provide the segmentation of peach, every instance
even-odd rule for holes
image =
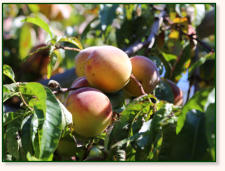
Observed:
[[[130,59],[132,64],[132,72],[133,74],[136,78],[142,85],[146,93],[151,93],[154,89],[160,80],[160,77],[156,66],[151,60],[146,57],[142,56],[135,56]],[[129,83],[126,85],[124,89],[126,94],[128,94],[131,96],[136,97],[142,95],[140,88],[138,86],[135,81],[131,79]]]
[[[75,90],[70,94],[69,94],[67,99],[66,104],[67,109],[71,112],[73,121],[73,128],[76,133],[84,137],[92,137],[101,134],[111,122],[112,116],[112,106],[107,96],[100,91],[94,88],[86,87]]]
[[[91,53],[89,57],[86,62],[85,71],[85,75],[90,85],[105,92],[110,93],[116,92],[121,89],[128,83],[132,70],[132,66],[130,61],[129,58],[126,53],[119,49],[115,47],[111,46],[98,46],[100,47],[94,49]]]
[[[94,46],[93,47],[89,47],[85,49],[81,50],[75,58],[75,71],[78,77],[85,76],[85,67],[87,58],[90,56],[91,52],[94,52],[92,51],[98,47]]]
[[[172,90],[174,97],[174,104],[177,105],[182,105],[183,103],[183,92],[182,91],[175,83],[170,80],[166,79],[164,79],[170,86]]]
[[[86,78],[87,77],[80,77],[76,79],[75,79],[72,84],[71,87],[71,88],[75,88],[88,87],[90,86]]]

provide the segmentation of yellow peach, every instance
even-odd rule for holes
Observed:
[[[160,79],[159,73],[158,73],[156,65],[148,58],[143,56],[135,56],[130,59],[132,64],[132,72],[133,74],[136,78],[142,85],[146,93],[151,93],[154,89],[158,83]],[[125,92],[131,96],[136,97],[142,95],[141,91],[139,87],[133,79],[131,79],[129,83],[124,87]]]
[[[89,57],[86,62],[85,71],[85,75],[90,85],[105,92],[110,93],[115,92],[121,89],[128,83],[132,70],[132,66],[130,61],[129,58],[126,53],[119,49],[115,47],[111,46],[98,46],[100,47],[94,49],[91,53]]]

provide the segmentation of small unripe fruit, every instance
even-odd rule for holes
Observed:
[[[172,90],[174,97],[174,104],[177,105],[182,105],[183,103],[183,93],[181,89],[173,82],[171,80],[165,79],[165,80],[170,86]]]
[[[101,134],[111,122],[112,114],[112,107],[110,101],[107,96],[100,91],[94,88],[86,87],[75,90],[70,95],[69,93],[66,104],[67,109],[71,112],[73,120],[73,128],[76,133],[82,136],[87,137],[92,137]]]
[[[129,58],[126,53],[119,49],[115,47],[111,46],[100,46],[94,50],[90,55],[86,62],[85,71],[85,75],[87,79],[91,86],[95,87],[105,92],[110,93],[115,92],[121,89],[128,83],[132,70],[132,66],[130,61]]]
[[[135,56],[130,59],[132,64],[132,72],[133,74],[136,78],[142,85],[146,93],[151,93],[154,89],[160,80],[160,77],[156,66],[151,60],[146,57],[142,56]],[[142,95],[140,88],[136,83],[135,81],[131,79],[129,83],[124,87],[125,92],[131,96],[136,97]]]
[[[73,139],[73,138],[68,135],[65,137],[60,139],[58,146],[56,150],[56,151],[60,156],[65,157],[74,156],[77,150],[76,145]]]
[[[81,50],[75,58],[75,71],[78,77],[85,76],[85,67],[87,59],[90,55],[92,51],[98,47],[96,46],[92,46],[94,47],[89,47],[85,49]]]

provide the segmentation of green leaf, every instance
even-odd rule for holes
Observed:
[[[48,24],[40,18],[38,17],[27,17],[23,20],[21,21],[26,22],[34,24],[42,28],[43,29],[50,35],[51,39],[53,38],[53,35],[50,29]]]
[[[150,58],[156,65],[160,75],[162,74],[164,69],[164,65],[160,58],[156,56],[149,56],[149,60]]]
[[[11,155],[12,155],[12,160],[15,161],[21,161],[22,159],[20,152],[21,149],[20,134],[19,134],[21,122],[22,122],[22,118],[18,119],[17,119],[12,122],[8,124],[7,125],[6,129],[4,129],[4,138],[5,146],[3,147],[5,152]],[[14,115],[13,116],[15,117],[17,113],[10,112],[10,116]],[[8,119],[13,119],[9,117],[4,119],[8,121],[10,120]]]
[[[155,93],[156,97],[160,100],[164,100],[169,102],[172,103],[174,102],[174,96],[170,85],[165,80],[161,79],[159,83],[155,89]]]
[[[179,61],[176,63],[173,74],[173,78],[175,78],[185,71],[186,71],[187,67],[186,64],[191,57],[191,48],[190,44],[186,44],[183,49],[182,54],[180,57]]]
[[[194,21],[195,26],[198,26],[201,22],[202,20],[205,16],[205,4],[195,4],[194,6],[195,10],[195,14]]]
[[[29,8],[33,13],[37,13],[39,10],[39,8],[37,4],[27,4]]]
[[[3,74],[10,78],[14,83],[15,81],[15,75],[12,69],[9,65],[4,64],[3,67]]]
[[[69,112],[63,104],[57,99],[57,103],[58,102],[61,109],[62,115],[62,128],[65,129],[66,127],[67,126],[72,124],[72,116],[71,112]]]
[[[113,21],[116,16],[116,10],[118,6],[118,4],[101,4],[100,6],[99,19],[100,17],[101,27],[102,30],[106,30],[106,28],[107,26],[112,24]]]
[[[80,40],[75,37],[62,37],[64,38],[60,38],[58,42],[66,42],[70,43],[74,45],[80,49],[83,49],[83,47],[80,41]]]
[[[22,94],[22,95],[26,97],[26,96],[30,97],[30,98],[28,103],[30,107],[34,108],[35,111],[41,115],[45,115],[44,114],[46,111],[46,93],[44,87],[39,83],[31,82],[20,86],[19,89],[19,90]],[[41,122],[40,120],[39,122]]]
[[[195,94],[185,105],[182,110],[181,114],[179,116],[177,125],[176,130],[177,135],[181,130],[184,125],[187,113],[188,113],[188,111],[195,109],[200,111],[202,112],[204,111],[204,107],[206,103],[209,93],[212,90],[210,89],[206,89],[199,91],[195,93]]]
[[[192,110],[187,113],[187,114],[184,126],[180,133],[177,135],[176,133],[176,129],[175,125],[171,125],[171,124],[168,125],[163,127],[163,140],[162,145],[159,156],[159,161],[212,161],[212,160],[207,149],[208,149],[208,143],[206,138],[205,129],[205,114],[197,110]]]
[[[32,155],[28,152],[26,156],[28,161],[51,161],[53,159],[53,155],[50,155],[52,156],[48,159],[41,159],[36,157]]]
[[[51,159],[53,153],[56,149],[59,141],[62,130],[62,116],[61,109],[58,102],[56,98],[48,88],[45,88],[47,96],[46,101],[46,111],[43,125],[42,126],[40,130],[39,128],[40,135],[39,133],[40,151],[40,157],[38,158]]]
[[[32,126],[32,120],[34,115],[30,115],[28,116],[22,121],[21,130],[21,136],[22,146],[25,153],[26,155],[27,153],[28,152],[29,152],[33,154],[34,153],[33,151],[32,136],[33,131]]]
[[[157,111],[153,116],[152,120],[150,120],[144,123],[139,133],[141,133],[144,135],[139,137],[135,143],[137,144],[136,151],[137,149],[136,157],[135,155],[136,160],[142,161],[145,160],[153,160],[153,161],[158,159],[159,151],[160,151],[163,139],[162,138],[163,134],[162,130],[164,126],[166,126],[170,124],[175,126],[177,118],[176,117],[173,113],[174,112],[174,108],[172,104],[166,103],[162,101],[160,101],[157,105]]]
[[[29,26],[31,25],[25,24],[24,24],[21,29],[20,31],[19,40],[19,55],[21,60],[22,58],[22,60],[27,57],[27,56],[29,52],[32,47],[33,43],[32,38],[32,31],[35,31]]]
[[[208,54],[203,57],[202,57],[189,67],[188,72],[189,72],[188,75],[190,78],[192,75],[192,74],[196,68],[204,64],[207,60],[212,59],[216,58],[215,57],[215,53],[210,53]]]
[[[55,50],[54,46],[52,46],[50,52],[50,61],[47,66],[47,78],[49,79],[51,76],[52,72],[55,68],[55,66],[58,60],[59,61],[61,58],[60,54],[58,50]]]
[[[149,102],[149,98],[154,98],[156,102],[156,98],[152,95],[150,94],[148,95],[141,98],[142,99],[135,100],[128,104],[125,108],[121,114],[120,120],[116,122],[109,136],[109,143],[108,141],[109,148],[120,148],[125,148],[125,143],[127,148],[133,140],[137,139],[141,135],[138,133],[141,128],[144,121],[145,120],[149,120],[153,112],[153,106],[154,104]]]
[[[19,93],[17,89],[18,89],[18,83],[14,83],[10,84],[7,84],[3,85],[3,103],[6,101],[10,98],[14,96],[19,96]]]
[[[4,127],[8,125],[13,123],[17,123],[21,121],[22,121],[23,118],[32,113],[29,112],[31,111],[21,110],[16,110],[15,112],[11,112],[3,113],[3,125]]]
[[[166,61],[170,62],[177,59],[177,56],[173,54],[170,54],[162,52],[161,53],[166,60]]]
[[[22,95],[31,96],[33,97],[29,100],[29,105],[34,108],[34,117],[30,121],[32,124],[31,128],[32,132],[31,138],[35,154],[34,156],[41,160],[52,160],[52,157],[55,150],[58,144],[62,130],[62,112],[59,104],[54,94],[47,88],[38,83],[27,83],[27,84],[21,87],[20,86],[20,91],[24,94]]]
[[[209,144],[210,152],[213,161],[217,160],[216,159],[216,112],[215,95],[215,89],[213,89],[210,93],[208,97],[208,98],[207,102],[205,106],[206,124],[206,130],[205,128],[207,139]]]
[[[18,131],[19,131],[17,127],[12,125],[11,125],[9,126],[8,126],[6,131],[5,134],[7,135],[6,138],[7,152],[13,156],[16,160],[19,160],[19,144],[17,136],[18,138]]]

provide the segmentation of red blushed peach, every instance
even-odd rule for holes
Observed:
[[[170,80],[166,79],[164,79],[170,86],[172,90],[174,97],[174,104],[177,105],[182,105],[183,103],[183,92],[182,91],[175,83]]]
[[[126,53],[119,49],[115,47],[111,46],[98,46],[100,47],[94,49],[91,53],[90,57],[87,60],[85,68],[85,75],[90,85],[105,92],[109,93],[116,92],[121,89],[128,83],[132,70],[132,66],[130,61],[129,58]]]
[[[112,114],[112,107],[110,101],[107,96],[97,89],[86,87],[75,90],[70,94],[69,94],[67,99],[66,104],[67,109],[71,112],[73,120],[73,127],[75,132],[80,135],[86,137],[92,137],[101,134],[111,122]]]
[[[160,79],[159,73],[158,73],[156,65],[149,59],[147,57],[141,56],[135,56],[131,58],[130,59],[130,60],[132,64],[132,72],[133,74],[136,78],[142,85],[146,93],[151,93],[154,89],[158,83]],[[131,79],[129,83],[124,87],[125,92],[131,96],[137,97],[138,96],[142,95],[141,91],[139,87],[134,80]]]
[[[85,49],[81,50],[75,58],[75,71],[78,77],[84,76],[85,74],[85,67],[87,59],[90,55],[92,51],[98,47],[96,46],[92,46],[94,47],[89,47]]]
[[[80,78],[75,79],[71,86],[71,88],[75,88],[88,87],[90,86],[86,78],[87,77],[78,77]]]

